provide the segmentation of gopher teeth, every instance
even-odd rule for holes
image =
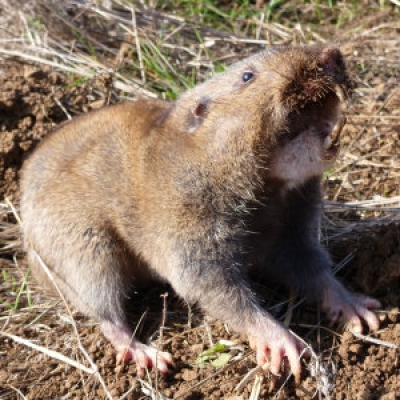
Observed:
[[[332,144],[332,140],[330,135],[328,135],[324,140],[324,141],[323,145],[324,149],[328,149],[331,145]]]
[[[346,96],[342,87],[338,86],[336,86],[335,89],[335,93],[341,102],[343,102],[345,100]]]
[[[340,121],[336,124],[330,135],[329,135],[324,139],[323,146],[324,150],[327,150],[337,145],[342,130],[346,122],[346,121],[345,117],[342,117]]]
[[[332,145],[336,145],[338,141],[344,126],[346,123],[346,117],[342,116],[342,117],[333,130],[332,135],[330,135],[332,139]]]

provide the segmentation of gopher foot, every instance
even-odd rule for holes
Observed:
[[[171,354],[163,352],[134,340],[129,347],[121,347],[117,349],[117,363],[124,363],[135,362],[136,364],[137,372],[139,376],[143,376],[146,370],[152,368],[156,368],[163,373],[168,373],[168,365],[173,365],[173,360]]]
[[[141,343],[135,339],[130,329],[123,326],[118,326],[108,321],[102,321],[101,326],[104,335],[107,337],[117,350],[117,363],[127,363],[132,362],[136,363],[138,376],[143,376],[146,370],[146,369],[155,368],[163,373],[167,373],[169,365],[174,366],[172,355],[166,352],[162,352],[154,348]]]
[[[347,291],[338,281],[333,281],[324,292],[323,297],[322,307],[330,319],[333,323],[340,321],[345,324],[350,331],[356,333],[361,333],[363,329],[362,321],[366,321],[365,322],[371,331],[376,331],[379,327],[379,321],[375,313],[369,310],[379,308],[381,305],[379,301],[364,295]]]
[[[259,334],[260,335],[254,334],[249,335],[250,346],[256,350],[256,358],[257,362],[264,370],[268,370],[275,376],[279,376],[284,361],[286,358],[289,364],[288,367],[293,374],[297,382],[300,382],[301,369],[301,365],[300,361],[301,357],[301,353],[305,346],[297,340],[288,330],[275,321],[271,321]]]

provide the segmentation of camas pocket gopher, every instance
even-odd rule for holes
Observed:
[[[39,282],[47,280],[34,252],[49,266],[60,289],[76,308],[100,321],[102,331],[115,347],[120,360],[136,362],[139,372],[152,365],[165,372],[173,361],[170,354],[158,351],[133,339],[124,309],[132,287],[150,279],[159,279],[169,282],[177,293],[188,301],[198,303],[209,316],[223,320],[236,330],[247,334],[256,352],[257,363],[277,374],[285,357],[294,375],[299,379],[302,344],[261,306],[251,288],[248,277],[249,271],[267,279],[273,279],[319,302],[332,320],[340,319],[351,326],[354,331],[362,331],[362,321],[372,330],[378,329],[378,319],[370,309],[379,307],[379,301],[347,291],[331,272],[332,261],[317,239],[321,199],[320,180],[322,173],[332,166],[338,149],[334,128],[340,120],[341,99],[351,89],[341,52],[332,46],[313,45],[301,47],[276,47],[238,62],[225,72],[186,92],[175,102],[148,100],[107,107],[80,117],[62,126],[44,140],[23,166],[21,182],[21,209],[24,239],[30,263]]]

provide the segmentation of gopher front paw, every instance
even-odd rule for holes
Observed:
[[[369,310],[378,309],[381,305],[379,301],[370,297],[361,294],[348,292],[339,282],[335,282],[335,284],[326,289],[323,295],[322,307],[332,322],[342,322],[351,332],[360,333],[363,331],[363,321],[365,322],[371,331],[376,331],[379,327],[379,320],[374,312]]]
[[[132,362],[136,363],[137,372],[139,376],[144,376],[146,369],[157,368],[162,373],[167,373],[169,365],[174,365],[173,359],[170,353],[160,351],[152,347],[143,344],[135,340],[131,345],[132,346],[119,348],[117,354],[117,363],[128,363]]]
[[[289,365],[287,369],[291,371],[298,383],[300,381],[301,369],[301,364],[300,360],[305,346],[299,341],[285,328],[277,322],[266,327],[264,331],[249,335],[249,339],[251,347],[256,350],[256,358],[257,362],[264,370],[269,371],[275,376],[279,376],[284,360],[287,359]]]

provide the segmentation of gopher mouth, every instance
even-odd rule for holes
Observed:
[[[270,175],[285,182],[288,189],[303,183],[309,178],[323,174],[333,163],[338,154],[340,136],[346,119],[341,116],[340,98],[332,92],[317,102],[310,102],[303,107],[301,112],[295,111],[290,114],[287,129],[279,139],[276,152],[271,162]]]
[[[335,126],[331,133],[327,135],[323,141],[323,147],[322,158],[327,161],[334,159],[337,155],[339,151],[339,140],[344,126],[346,122],[346,118],[343,116],[335,125]]]
[[[337,93],[332,91],[322,98],[315,102],[309,102],[302,107],[301,111],[297,110],[292,111],[289,115],[287,129],[280,139],[282,147],[300,136],[309,136],[314,137],[316,148],[320,154],[320,158],[327,161],[333,159],[337,155],[339,148],[339,140],[345,121],[341,114],[341,98],[340,91]]]
[[[295,65],[293,76],[289,78],[282,92],[281,103],[286,112],[282,113],[284,117],[283,128],[276,137],[275,154],[271,157],[270,176],[279,179],[284,182],[287,189],[291,189],[302,184],[312,177],[321,176],[326,170],[332,166],[339,152],[339,143],[345,120],[341,113],[341,108],[351,89],[351,83],[346,73],[345,68],[340,52],[332,48],[326,48],[313,60],[298,61],[299,65]]]

